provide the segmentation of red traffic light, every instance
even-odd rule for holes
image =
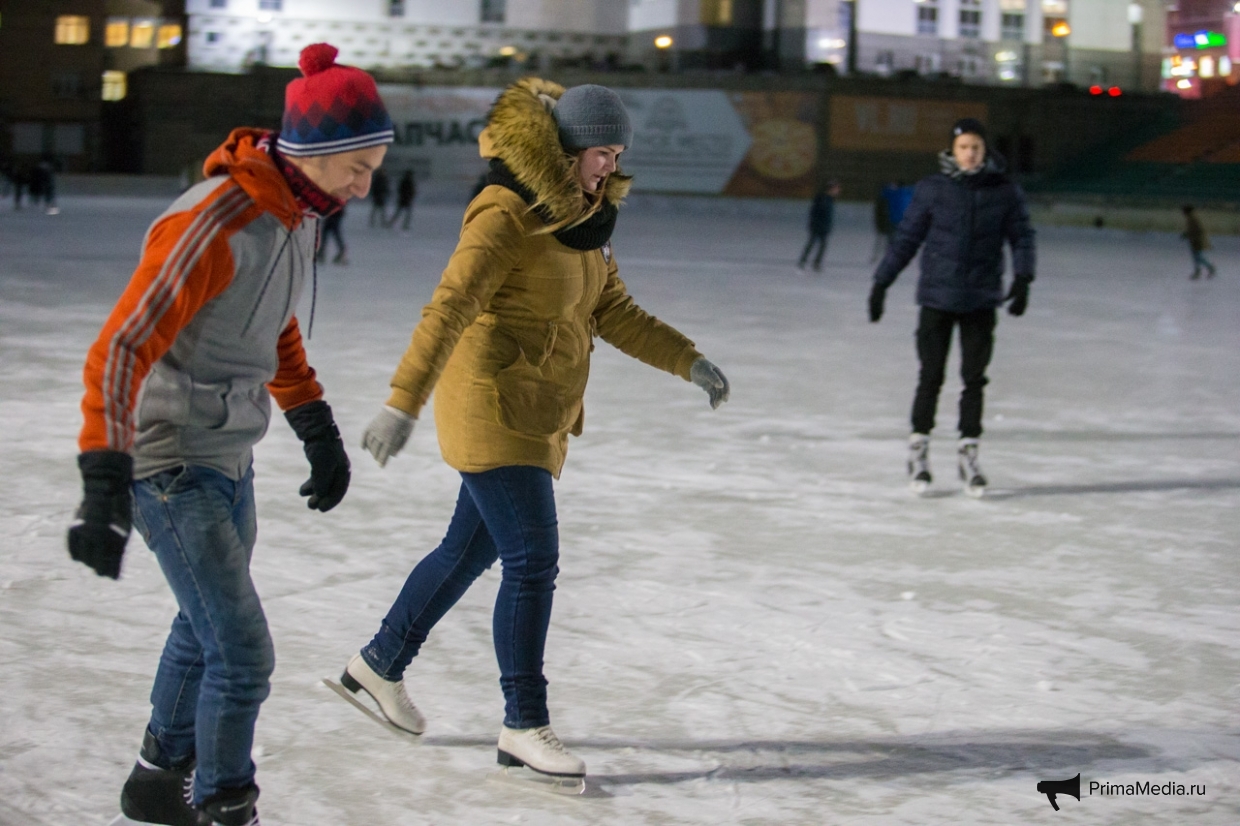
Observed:
[[[1104,90],[1100,85],[1092,85],[1089,89],[1090,94],[1096,96],[1102,94]]]
[[[1111,97],[1118,97],[1122,95],[1122,90],[1118,86],[1113,86],[1109,88],[1108,93]]]

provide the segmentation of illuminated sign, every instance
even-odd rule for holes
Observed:
[[[1203,30],[1192,34],[1181,33],[1174,36],[1174,46],[1178,49],[1203,49],[1227,46],[1227,38],[1220,33]]]

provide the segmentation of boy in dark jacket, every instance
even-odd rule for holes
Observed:
[[[1189,279],[1196,280],[1200,278],[1202,267],[1206,269],[1208,279],[1213,278],[1216,272],[1215,266],[1204,255],[1205,250],[1210,249],[1211,245],[1206,230],[1196,215],[1193,205],[1183,205],[1182,210],[1186,219],[1186,229],[1182,236],[1188,241],[1193,260],[1194,268]]]
[[[958,470],[968,494],[981,497],[987,483],[978,463],[979,439],[982,433],[983,388],[987,382],[985,371],[991,357],[997,306],[1010,301],[1008,312],[1015,317],[1024,314],[1035,267],[1034,236],[1021,189],[1007,177],[1002,157],[986,149],[984,125],[973,119],[963,119],[953,126],[951,148],[940,155],[940,173],[921,180],[889,250],[876,271],[869,301],[870,321],[877,322],[882,316],[886,290],[923,245],[917,301],[921,308],[916,338],[921,370],[913,406],[908,465],[910,484],[916,493],[925,493],[931,481],[928,450],[953,329],[960,327],[963,391],[960,400]],[[1015,277],[1005,297],[1003,286],[1003,241],[1010,244]]]
[[[798,269],[804,269],[814,246],[818,247],[813,264],[814,271],[819,273],[826,250],[828,237],[833,227],[834,209],[835,198],[839,195],[840,187],[833,181],[818,190],[811,203],[808,222],[809,238],[798,262]]]

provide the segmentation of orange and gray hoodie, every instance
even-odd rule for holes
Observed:
[[[208,466],[235,480],[243,476],[252,462],[252,447],[266,432],[270,417],[270,395],[285,410],[322,398],[323,392],[306,357],[294,312],[306,277],[314,264],[318,218],[305,213],[266,147],[269,132],[239,128],[208,158],[204,170],[208,179],[184,192],[148,229],[139,265],[88,354],[85,370],[84,424],[79,441],[80,450],[112,450],[132,453],[136,479],[188,464]]]

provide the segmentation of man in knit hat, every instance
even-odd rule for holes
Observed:
[[[1034,234],[1021,188],[1009,178],[1002,156],[987,147],[985,125],[973,118],[964,118],[953,125],[948,149],[939,154],[940,172],[920,181],[890,246],[874,275],[869,301],[869,320],[877,323],[883,315],[886,291],[921,248],[921,270],[916,299],[920,307],[916,341],[920,370],[912,410],[906,467],[912,491],[924,495],[932,482],[928,450],[954,328],[960,329],[962,391],[959,403],[957,469],[965,493],[977,497],[984,495],[988,481],[979,464],[986,370],[992,356],[998,307],[1007,302],[1010,316],[1019,317],[1025,312],[1035,271]],[[1013,277],[1005,294],[1003,279],[1005,241],[1011,249]]]
[[[259,706],[267,696],[274,660],[272,640],[249,569],[256,533],[252,448],[267,430],[273,396],[303,444],[311,475],[299,491],[313,510],[328,511],[341,501],[350,483],[350,465],[323,390],[306,358],[294,310],[315,257],[319,222],[351,197],[364,197],[393,137],[391,122],[369,74],[335,63],[336,48],[320,43],[303,50],[300,63],[304,76],[288,84],[282,131],[239,128],[206,160],[205,181],[188,190],[157,219],[147,233],[140,263],[87,356],[79,464],[86,492],[68,536],[69,554],[102,576],[117,578],[132,522],[154,553],[179,604],[151,690],[152,712],[136,763],[120,797],[127,822],[193,826],[252,826],[258,823],[251,745]]]

